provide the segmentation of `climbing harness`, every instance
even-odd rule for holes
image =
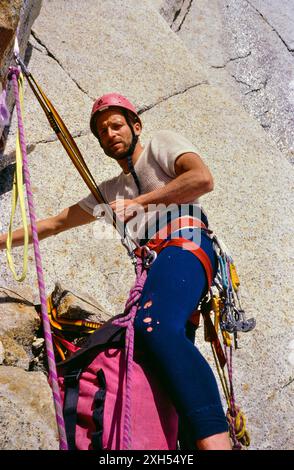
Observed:
[[[33,245],[35,256],[39,290],[44,333],[48,359],[49,371],[49,379],[51,384],[53,395],[60,442],[60,450],[67,450],[67,443],[64,422],[59,389],[57,379],[57,375],[53,347],[51,330],[47,312],[47,305],[43,272],[36,223],[36,217],[30,179],[24,131],[19,94],[18,83],[19,69],[14,67],[10,67],[9,77],[12,81],[15,98],[19,133],[19,137],[23,161],[24,178],[26,189],[29,212],[31,225]]]
[[[178,246],[189,250],[201,261],[206,273],[208,285],[212,283],[212,276],[213,270],[208,256],[201,247],[195,243],[183,238],[172,238],[168,240],[166,238],[176,229],[187,227],[196,227],[208,230],[200,220],[191,216],[186,216],[175,219],[151,238],[144,247],[139,247],[134,251],[137,258],[136,280],[134,285],[130,292],[129,297],[126,303],[123,316],[114,321],[115,325],[126,327],[126,401],[124,417],[123,450],[131,449],[132,436],[131,423],[131,412],[132,370],[133,364],[134,342],[134,322],[139,304],[140,297],[147,277],[148,270],[152,265],[160,251],[168,246]],[[161,238],[163,234],[165,239]]]

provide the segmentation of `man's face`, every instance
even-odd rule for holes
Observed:
[[[123,113],[115,109],[108,109],[99,113],[96,120],[97,131],[99,136],[100,142],[105,154],[115,159],[118,159],[126,154],[132,142],[132,133]]]

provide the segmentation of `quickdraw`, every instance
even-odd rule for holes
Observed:
[[[215,235],[213,239],[215,243],[218,254],[219,268],[218,277],[215,281],[215,285],[218,287],[221,300],[219,304],[220,310],[220,326],[222,330],[234,334],[235,342],[237,341],[237,332],[248,332],[254,329],[256,325],[256,322],[254,318],[246,319],[244,310],[243,310],[238,292],[240,284],[239,278],[232,257],[223,250],[222,244]]]

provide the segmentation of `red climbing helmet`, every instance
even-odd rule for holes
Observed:
[[[126,110],[131,111],[135,115],[141,126],[142,124],[136,109],[132,103],[128,99],[121,95],[117,93],[110,93],[102,96],[97,99],[94,103],[91,114],[90,123],[90,127],[93,134],[98,138],[96,124],[96,119],[97,113],[102,111],[112,106],[119,107]]]

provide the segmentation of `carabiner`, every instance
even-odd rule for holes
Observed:
[[[227,289],[228,289],[229,283],[228,284],[227,267],[226,261],[222,256],[218,256],[220,266],[221,274],[223,285],[224,288]]]
[[[157,258],[157,253],[153,250],[152,250],[147,246],[143,246],[145,247],[142,247],[143,260],[143,264],[145,268],[149,268]]]

